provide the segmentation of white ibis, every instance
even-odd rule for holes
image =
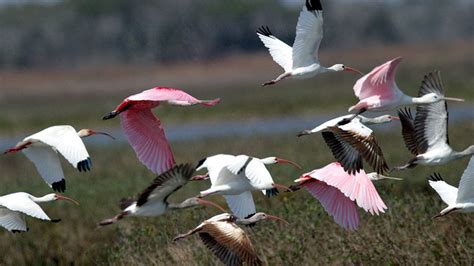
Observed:
[[[110,135],[103,132],[97,132],[90,129],[83,129],[77,132],[72,126],[66,125],[55,126],[49,127],[39,132],[25,138],[15,146],[4,152],[6,154],[21,151],[26,155],[29,160],[33,162],[37,170],[47,184],[55,191],[64,192],[66,188],[66,182],[64,178],[64,174],[57,153],[59,152],[71,165],[79,170],[85,172],[90,170],[92,166],[92,162],[84,144],[81,139],[89,136],[99,134],[114,138]]]
[[[240,218],[248,217],[256,212],[255,206],[251,191],[256,190],[260,190],[268,197],[276,195],[278,192],[277,187],[288,189],[286,186],[274,183],[271,175],[266,168],[264,164],[289,163],[296,167],[300,168],[297,164],[291,161],[275,157],[269,157],[262,159],[255,158],[245,155],[240,155],[236,156],[224,154],[218,154],[201,160],[198,164],[196,171],[207,168],[211,183],[211,188],[200,192],[200,196],[203,197],[214,194],[224,195],[225,198],[233,214]]]
[[[26,216],[33,217],[42,220],[50,221],[55,223],[60,221],[60,219],[51,219],[41,208],[37,203],[49,202],[59,200],[66,200],[71,201],[78,205],[78,202],[70,198],[56,194],[49,194],[38,198],[22,191],[6,195],[0,197],[0,225],[9,231],[16,233],[17,232],[27,232],[29,229],[26,223]]]
[[[353,174],[363,169],[362,158],[366,160],[376,172],[380,174],[389,169],[382,152],[376,140],[373,132],[370,128],[366,127],[363,123],[371,124],[386,123],[399,119],[397,117],[386,115],[374,118],[369,118],[361,116],[357,116],[351,120],[352,115],[346,115],[328,121],[318,126],[311,130],[304,130],[297,135],[300,136],[321,132],[324,139],[334,156],[341,164],[347,172]]]
[[[463,99],[445,97],[442,92],[443,91],[433,90],[425,93],[420,88],[419,97],[414,97],[408,96],[401,91],[395,82],[395,74],[397,67],[402,60],[400,56],[375,68],[356,82],[353,88],[355,95],[361,100],[355,105],[350,107],[348,111],[350,112],[356,109],[356,114],[360,114],[368,110],[373,111],[389,111],[405,105],[424,104],[433,103],[446,100],[459,101],[463,101]],[[423,82],[422,87],[426,83],[436,82],[437,81],[428,79],[434,75],[428,75]]]
[[[387,208],[374,186],[369,177],[363,170],[353,175],[346,173],[339,162],[334,162],[322,168],[303,174],[300,178],[296,179],[297,185],[291,186],[292,190],[296,190],[301,187],[306,188],[310,194],[318,200],[324,208],[334,219],[336,223],[346,229],[354,230],[358,227],[359,221],[359,217],[356,206],[357,205],[373,215],[374,214],[384,213]]]
[[[439,195],[441,199],[449,206],[444,209],[437,215],[434,217],[438,217],[446,215],[452,212],[474,212],[474,157],[471,157],[469,163],[462,176],[459,184],[459,188],[457,188],[448,184],[442,179],[441,175],[436,173],[430,176],[429,184]]]
[[[190,164],[181,164],[174,167],[155,178],[151,185],[149,186],[139,195],[137,200],[127,199],[122,201],[120,205],[122,212],[113,218],[107,219],[99,223],[100,226],[110,225],[127,216],[143,216],[150,217],[159,216],[163,214],[168,210],[182,209],[196,206],[200,204],[205,205],[210,205],[218,208],[223,211],[226,211],[215,203],[198,198],[195,197],[187,199],[181,203],[177,204],[168,202],[167,200],[169,196],[187,183],[191,177],[195,170],[195,168]]]
[[[257,35],[263,43],[268,49],[274,61],[280,65],[284,69],[284,73],[279,76],[275,79],[264,83],[263,86],[275,84],[281,80],[290,77],[304,79],[313,77],[319,74],[328,72],[351,71],[364,75],[360,71],[342,64],[336,64],[330,67],[325,67],[320,64],[318,56],[318,52],[321,41],[323,37],[323,13],[322,6],[319,0],[306,0],[306,4],[302,9],[299,16],[296,28],[296,36],[292,47],[277,38],[273,35],[268,27],[264,26],[260,27],[257,31]]]
[[[393,168],[399,170],[415,167],[417,165],[434,165],[443,164],[449,161],[462,158],[466,156],[470,156],[474,154],[474,145],[470,146],[463,151],[459,152],[452,149],[449,144],[448,131],[448,116],[447,103],[443,100],[438,102],[430,104],[418,105],[415,119],[414,120],[409,109],[399,110],[399,115],[402,125],[402,133],[406,146],[415,157],[409,160],[406,165]],[[443,86],[439,72],[434,72],[425,77],[425,79],[420,90],[421,95],[436,93],[443,96]]]
[[[161,87],[156,87],[128,97],[113,111],[103,117],[104,120],[113,118],[120,114],[121,126],[130,144],[134,150],[139,160],[154,173],[160,174],[168,170],[175,165],[173,154],[165,135],[163,128],[159,119],[153,115],[151,109],[158,106],[163,102],[177,106],[189,106],[199,104],[206,106],[215,106],[221,99],[207,100],[199,100],[181,90],[177,89]]]
[[[185,238],[198,232],[203,243],[226,265],[261,265],[262,261],[258,257],[254,248],[247,234],[236,224],[254,224],[263,220],[277,220],[288,224],[286,221],[278,217],[259,212],[255,214],[247,219],[240,219],[228,213],[223,213],[206,220],[195,228],[184,234],[181,234],[174,238],[175,241]]]

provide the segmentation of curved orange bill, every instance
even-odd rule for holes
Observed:
[[[203,198],[197,198],[197,202],[200,204],[205,205],[212,206],[224,212],[228,212],[226,210],[216,203],[202,199]]]
[[[78,201],[77,203],[77,201],[67,197],[60,195],[55,195],[57,196],[57,200],[67,200],[72,202],[76,204],[76,205],[80,205]]]
[[[114,140],[116,140],[114,139],[116,138],[111,135],[107,133],[103,132],[94,132],[94,134],[104,135],[109,137]]]
[[[266,215],[267,219],[273,220],[277,220],[285,224],[285,225],[289,225],[289,222],[284,219],[277,216],[269,215],[268,214]]]
[[[299,169],[302,169],[298,164],[292,161],[284,159],[279,158],[275,159],[277,160],[277,163],[286,163],[290,164]]]
[[[365,74],[358,70],[354,68],[345,66],[344,69],[344,71],[348,71],[355,72],[363,76],[364,74],[365,76]]]

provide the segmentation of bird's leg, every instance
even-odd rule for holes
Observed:
[[[278,82],[283,79],[287,78],[287,77],[291,76],[291,73],[283,73],[283,74],[277,77],[276,79],[268,81],[261,85],[263,86],[272,85]]]
[[[297,134],[297,137],[301,137],[301,136],[313,134],[311,132],[311,130],[304,130]]]
[[[196,181],[205,180],[209,179],[209,173],[207,173],[203,175],[197,175],[190,178],[191,181]]]
[[[338,125],[343,125],[348,123],[352,121],[354,118],[368,110],[366,108],[362,108],[357,111],[357,112],[353,114],[353,116],[349,118],[346,118],[342,119],[339,123],[338,121]]]
[[[112,218],[104,220],[99,223],[100,226],[104,226],[109,225],[115,223],[119,220],[126,216],[129,213],[127,212],[123,212],[118,215]]]
[[[291,188],[284,185],[279,184],[275,183],[272,184],[273,187],[278,189],[279,188],[284,190],[285,191],[293,191]]]
[[[446,215],[449,214],[454,211],[458,209],[459,208],[454,208],[444,213],[440,213],[432,217],[432,219],[438,218]]]
[[[29,141],[25,141],[18,143],[16,146],[5,151],[4,154],[13,153],[20,151],[28,147],[28,146],[33,143]]]
[[[302,188],[301,184],[295,184],[297,185],[292,185],[288,187],[289,189],[284,192],[294,192],[300,190]]]
[[[416,166],[417,165],[416,161],[417,159],[416,157],[408,161],[408,163],[402,166],[395,167],[391,169],[390,169],[389,173],[390,173],[394,170],[399,170],[397,171],[405,170],[409,168],[412,168]]]
[[[188,233],[180,234],[173,239],[173,241],[177,241],[184,238],[188,237],[188,236],[193,234],[201,230],[201,228],[200,227],[193,229],[187,232]]]

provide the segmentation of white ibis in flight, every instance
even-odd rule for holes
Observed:
[[[89,171],[92,166],[92,162],[84,144],[81,139],[89,136],[99,134],[114,138],[110,135],[103,132],[99,132],[89,129],[83,129],[77,132],[72,126],[66,125],[55,126],[49,127],[39,132],[25,138],[15,146],[4,152],[6,154],[21,151],[25,154],[28,159],[33,162],[37,170],[47,184],[55,191],[64,192],[66,188],[66,182],[64,178],[64,174],[57,154],[58,152],[74,167],[81,171]]]
[[[266,168],[264,164],[288,163],[298,168],[300,168],[297,164],[291,161],[275,157],[269,157],[260,159],[245,155],[238,155],[238,156],[223,154],[219,154],[202,159],[199,163],[196,170],[198,171],[204,168],[207,168],[211,183],[211,188],[200,192],[200,196],[203,197],[214,194],[224,195],[229,207],[235,216],[241,218],[248,217],[256,212],[255,206],[251,191],[256,190],[260,190],[268,197],[276,195],[278,192],[277,187],[288,189],[286,186],[274,183],[271,175]]]
[[[434,103],[447,100],[458,101],[465,101],[462,99],[445,97],[442,93],[442,91],[435,90],[424,93],[422,88],[419,92],[419,97],[412,97],[405,94],[400,90],[395,82],[395,75],[397,67],[402,60],[402,57],[397,57],[375,68],[356,82],[353,88],[355,95],[359,98],[359,102],[355,105],[350,107],[348,111],[350,112],[356,109],[356,114],[360,114],[368,110],[373,111],[387,111],[394,110],[401,106],[409,105]],[[422,84],[436,82],[436,80],[429,79],[434,75],[427,75]]]
[[[23,192],[16,192],[8,195],[0,196],[0,225],[9,231],[16,233],[17,232],[27,232],[29,229],[26,223],[26,216],[33,217],[42,220],[50,221],[55,223],[60,221],[60,219],[51,219],[41,208],[37,203],[49,202],[59,200],[66,200],[71,201],[79,205],[75,200],[58,194],[49,194],[38,198],[27,193]]]
[[[127,199],[122,201],[120,205],[122,212],[113,218],[107,219],[99,223],[100,226],[110,225],[127,216],[143,216],[150,217],[159,216],[163,214],[168,210],[182,209],[196,206],[200,204],[205,205],[210,205],[218,208],[223,211],[226,211],[215,203],[198,198],[195,197],[187,199],[179,204],[169,203],[167,200],[169,196],[187,183],[196,169],[190,164],[180,164],[182,165],[177,165],[155,178],[151,185],[146,188],[138,197],[137,200]]]
[[[163,128],[159,119],[153,115],[151,109],[158,106],[163,102],[177,106],[189,106],[199,104],[206,106],[215,106],[221,99],[207,100],[199,100],[181,90],[177,89],[161,87],[156,87],[128,97],[113,111],[103,117],[104,120],[113,118],[118,115],[120,115],[121,126],[130,144],[134,150],[139,160],[154,173],[160,174],[168,170],[175,165],[173,154],[165,135]]]
[[[419,164],[424,165],[434,165],[443,164],[449,161],[462,158],[466,156],[470,156],[474,154],[474,145],[470,146],[463,151],[459,152],[453,150],[449,144],[448,131],[448,116],[447,103],[443,100],[438,102],[429,104],[419,105],[416,107],[417,112],[414,120],[410,109],[399,110],[399,115],[402,125],[402,135],[407,148],[414,156],[406,165],[399,167],[395,167],[396,171],[414,167]],[[443,86],[439,72],[434,72],[425,77],[425,79],[420,90],[420,95],[434,94],[443,95]]]
[[[389,169],[382,152],[379,146],[372,130],[363,124],[371,124],[388,123],[399,118],[389,115],[385,115],[374,118],[368,118],[360,115],[351,120],[352,115],[346,115],[328,121],[318,126],[311,130],[304,130],[297,135],[300,136],[321,132],[326,143],[331,150],[334,156],[341,164],[347,172],[353,174],[363,169],[362,158],[364,158],[375,171],[380,174]]]
[[[236,224],[244,224],[242,225],[254,224],[260,221],[267,220],[277,220],[287,224],[289,223],[279,217],[259,212],[246,219],[240,219],[228,213],[222,213],[204,221],[195,228],[184,234],[181,234],[174,238],[175,241],[185,238],[196,233],[198,233],[203,243],[226,265],[261,265],[262,261],[258,257],[256,252],[247,234]]]
[[[264,83],[263,86],[275,84],[281,80],[290,77],[304,79],[313,77],[319,74],[328,72],[351,71],[364,75],[360,71],[342,64],[336,64],[330,67],[325,67],[320,64],[318,54],[319,47],[323,36],[323,13],[322,6],[319,0],[306,0],[306,4],[302,9],[299,16],[296,28],[296,36],[292,47],[288,45],[274,36],[268,27],[264,26],[260,27],[257,31],[257,35],[263,43],[268,49],[274,61],[280,65],[284,69],[284,73],[279,76],[275,79]]]
[[[459,184],[459,188],[457,188],[448,184],[442,179],[441,175],[436,173],[430,176],[429,184],[439,195],[443,201],[449,206],[444,209],[437,215],[435,217],[443,216],[452,212],[474,212],[474,156],[470,159],[469,163],[462,176]]]
[[[350,230],[354,230],[358,227],[359,221],[359,217],[356,205],[373,214],[384,213],[387,208],[374,186],[369,176],[365,173],[363,169],[360,172],[353,175],[346,172],[338,162],[334,162],[324,167],[304,174],[299,178],[295,180],[298,184],[291,187],[292,191],[302,187],[306,188],[310,194],[318,200],[326,211],[334,218],[335,222],[344,228]]]

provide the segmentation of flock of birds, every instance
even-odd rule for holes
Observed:
[[[252,191],[260,191],[268,197],[276,196],[280,190],[291,192],[304,188],[317,199],[338,224],[347,230],[355,230],[359,223],[357,206],[372,214],[383,213],[387,208],[371,181],[398,178],[386,176],[388,172],[410,168],[420,165],[436,165],[474,154],[474,144],[461,152],[454,151],[449,145],[447,101],[462,101],[462,99],[445,97],[440,73],[436,71],[424,76],[417,98],[408,96],[401,91],[395,82],[396,70],[402,59],[396,58],[376,67],[366,75],[355,69],[339,64],[327,68],[320,65],[317,54],[323,34],[323,12],[320,0],[306,0],[298,20],[293,48],[274,36],[268,27],[258,28],[257,34],[275,61],[284,69],[284,73],[273,80],[265,82],[264,86],[274,84],[286,78],[309,78],[325,72],[350,71],[364,75],[355,84],[353,90],[360,101],[348,109],[354,113],[332,119],[312,129],[301,131],[298,136],[321,133],[336,161],[326,166],[303,174],[290,186],[275,183],[265,165],[285,163],[301,169],[297,163],[277,157],[257,158],[251,156],[219,154],[202,159],[196,164],[176,164],[171,148],[167,141],[160,121],[150,110],[162,103],[179,106],[203,105],[213,106],[219,103],[220,99],[200,100],[178,89],[156,87],[128,97],[111,112],[103,117],[104,121],[119,115],[122,129],[140,161],[158,176],[136,199],[123,199],[120,204],[122,210],[117,216],[99,222],[101,226],[110,225],[128,216],[159,216],[169,210],[181,209],[201,205],[213,206],[225,212],[204,221],[195,228],[174,238],[178,240],[197,233],[206,246],[226,265],[246,264],[262,264],[246,233],[237,225],[252,225],[263,220],[276,220],[287,224],[284,219],[257,211],[252,196]],[[81,138],[99,134],[114,138],[106,133],[84,128],[77,132],[72,126],[51,126],[26,138],[4,153],[23,152],[34,164],[44,181],[56,192],[65,192],[66,183],[59,159],[58,152],[75,168],[81,171],[91,171],[92,161]],[[56,222],[60,220],[49,218],[37,203],[59,200],[77,201],[58,194],[50,194],[38,198],[22,191],[0,197],[0,226],[12,232],[28,231],[25,216]],[[457,188],[446,183],[439,174],[433,174],[429,179],[429,183],[448,206],[436,216],[442,216],[452,212],[474,212],[474,157],[471,158]],[[401,121],[403,140],[413,156],[404,166],[389,168],[374,133],[367,125],[390,122],[394,120]],[[180,203],[168,203],[168,197],[188,182],[210,179],[211,187]],[[398,109],[398,116],[384,115],[373,118],[362,116],[365,111],[389,111],[416,104],[416,114],[414,118],[409,108]],[[223,195],[230,209],[230,213],[216,203],[202,199],[211,195]],[[364,172],[363,160],[376,171],[372,173]],[[204,175],[192,175],[203,169],[208,170]]]

